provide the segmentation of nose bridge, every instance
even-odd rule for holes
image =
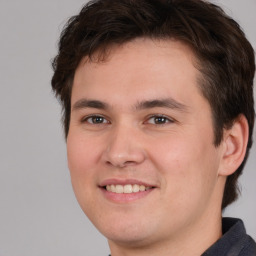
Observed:
[[[117,167],[124,167],[128,165],[133,165],[138,164],[144,161],[145,156],[145,152],[142,145],[140,141],[140,132],[138,127],[136,127],[129,123],[125,122],[116,125],[113,128],[109,137],[106,149],[104,153],[105,157],[104,158],[107,163]]]

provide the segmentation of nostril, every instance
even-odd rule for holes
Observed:
[[[124,168],[124,167],[138,164],[142,163],[145,159],[145,154],[144,150],[139,147],[131,146],[127,145],[126,147],[120,148],[120,144],[118,148],[117,146],[119,145],[112,145],[112,148],[109,147],[109,148],[105,150],[103,156],[102,155],[103,159],[107,165],[116,167],[120,168]],[[130,143],[125,143],[128,144]]]
[[[120,168],[124,168],[124,167],[136,164],[136,162],[132,161],[127,161],[123,162],[119,161],[115,161],[111,162],[112,161],[106,161],[106,164],[109,165],[114,166]]]

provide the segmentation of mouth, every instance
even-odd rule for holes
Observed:
[[[136,201],[143,198],[148,197],[146,196],[152,193],[157,187],[155,186],[141,181],[128,179],[124,180],[116,179],[110,179],[103,181],[99,186],[99,187],[103,193],[104,197],[112,202],[119,203],[124,203]]]
[[[107,185],[103,187],[106,191],[115,193],[120,194],[127,194],[143,192],[154,188],[154,187],[142,185],[136,184],[128,184],[124,185],[118,184],[110,184],[112,185]]]

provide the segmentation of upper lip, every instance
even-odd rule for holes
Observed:
[[[99,185],[100,187],[104,187],[108,185],[125,185],[129,184],[133,185],[135,184],[140,185],[144,185],[146,187],[155,187],[157,186],[151,183],[145,182],[140,180],[132,179],[119,179],[113,178],[111,179],[107,179],[102,181]]]

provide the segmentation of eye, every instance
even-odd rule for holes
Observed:
[[[171,123],[175,122],[171,119],[165,116],[159,115],[153,115],[155,116],[151,116],[147,121],[147,123],[152,124],[158,125],[162,125],[167,123]]]
[[[109,123],[109,121],[103,117],[102,116],[94,115],[95,116],[90,116],[83,119],[82,122],[86,122],[90,124],[105,124]]]

